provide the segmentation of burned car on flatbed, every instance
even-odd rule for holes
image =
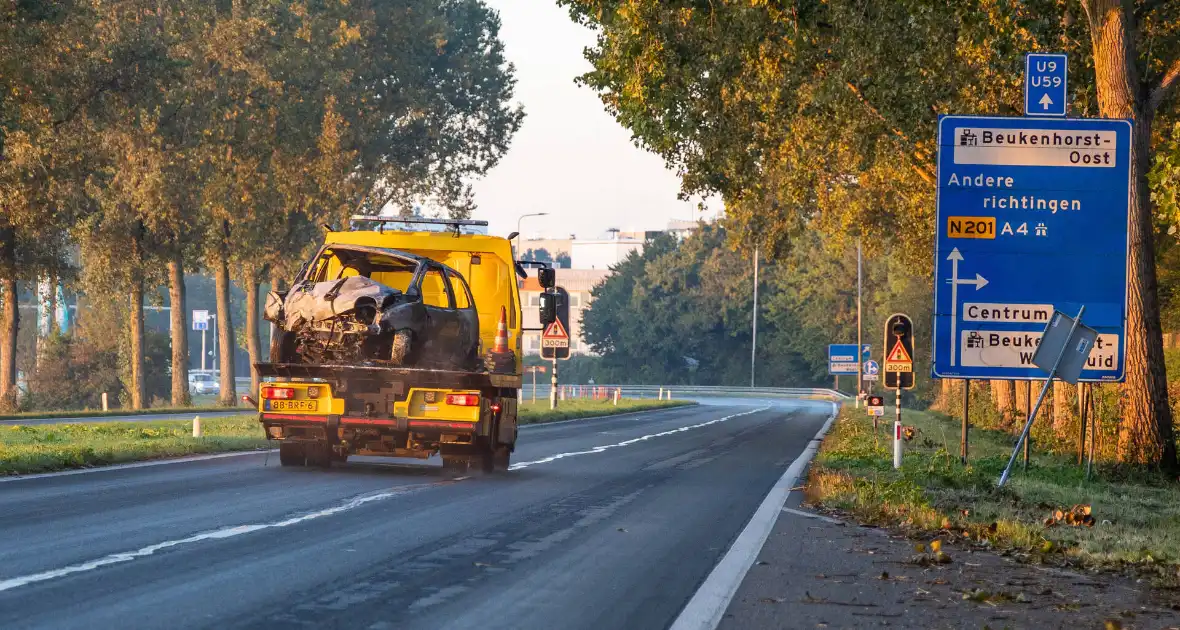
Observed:
[[[278,327],[271,349],[270,362],[292,364],[362,364],[430,367],[452,369],[477,369],[480,364],[480,330],[477,311],[466,280],[456,270],[428,258],[388,248],[328,243],[303,267],[289,291],[268,293],[264,317]]]

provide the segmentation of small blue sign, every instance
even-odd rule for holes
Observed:
[[[1085,304],[1083,323],[1100,332],[1081,379],[1087,381],[1120,382],[1124,375],[1125,332],[1132,122],[1121,120],[946,116],[939,119],[935,292],[932,376],[942,378],[1011,379],[1044,379],[1046,375],[1031,362],[1045,327],[1056,310],[1073,315]]]
[[[871,356],[871,345],[865,343],[862,348],[862,355],[859,361],[856,355],[856,344],[830,344],[828,349],[829,375],[856,375],[858,364]]]
[[[1065,117],[1067,108],[1067,81],[1068,59],[1066,54],[1031,53],[1026,55],[1025,96],[1025,115],[1033,116]]]
[[[864,373],[868,375],[877,375],[879,372],[879,365],[877,361],[873,360],[869,360],[864,363]]]
[[[208,321],[203,321],[199,322],[195,321],[193,323],[193,331],[208,331]]]

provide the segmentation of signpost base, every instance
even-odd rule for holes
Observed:
[[[894,461],[893,463],[894,469],[900,469],[902,464],[902,435],[901,412],[901,387],[896,388],[895,411],[894,444]]]

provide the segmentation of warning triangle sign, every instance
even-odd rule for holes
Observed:
[[[559,319],[557,319],[546,328],[543,334],[543,339],[568,339],[569,336],[567,332]]]
[[[899,339],[885,360],[889,363],[912,363],[912,359],[907,352],[901,340]]]

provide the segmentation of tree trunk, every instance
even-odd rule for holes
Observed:
[[[286,283],[281,271],[273,265],[270,272],[271,291],[281,292],[286,291]],[[274,323],[268,322],[268,329],[269,327],[267,354],[269,356],[271,344],[275,344],[275,339],[276,327]]]
[[[1114,0],[1083,0],[1090,26],[1100,115],[1110,118],[1133,119],[1134,125],[1131,158],[1131,201],[1129,227],[1129,243],[1127,333],[1124,341],[1126,367],[1125,406],[1118,444],[1118,459],[1123,462],[1156,463],[1168,469],[1176,468],[1176,455],[1164,362],[1154,252],[1152,216],[1147,175],[1150,165],[1150,142],[1154,112],[1147,101],[1148,92],[1143,85],[1137,66],[1138,56],[1135,43],[1137,32],[1131,3]]]
[[[133,410],[145,409],[144,338],[143,281],[139,279],[132,281],[130,293],[129,325],[130,331],[130,355],[129,360],[131,376],[130,393],[131,398],[130,405]]]
[[[224,406],[235,406],[237,402],[234,367],[235,350],[234,331],[232,320],[230,300],[230,281],[228,264],[223,254],[215,263],[215,283],[219,358],[220,380],[220,404]]]
[[[246,297],[246,335],[247,349],[251,366],[251,384],[250,395],[257,396],[259,391],[260,377],[255,365],[262,360],[260,348],[259,311],[258,297],[260,286],[257,276],[254,272],[247,270],[244,285]]]
[[[0,278],[0,299],[2,306],[0,313],[0,409],[15,410],[17,403],[17,377],[16,356],[19,321],[18,284],[14,274],[6,273]],[[4,254],[0,248],[0,255]]]
[[[1011,431],[1017,424],[1017,392],[1016,381],[1010,380],[1004,382],[1004,394],[1007,402],[1005,404],[1007,410],[1006,421],[1007,425],[1006,430]]]
[[[1055,381],[1053,385],[1053,429],[1055,437],[1061,444],[1068,444],[1071,440],[1073,433],[1073,425],[1075,421],[1074,407],[1073,402],[1077,394],[1078,387],[1062,381]]]
[[[169,284],[171,352],[171,403],[174,408],[191,405],[191,398],[188,381],[189,363],[186,294],[184,282],[184,268],[182,255],[178,250],[168,264]]]

